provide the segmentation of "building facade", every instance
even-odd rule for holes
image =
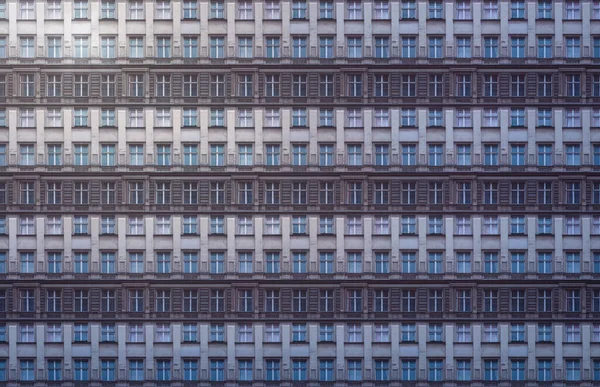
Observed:
[[[450,385],[597,385],[600,381],[600,55],[600,1],[501,0],[497,1],[373,0],[1,0],[0,13],[0,382],[11,386],[32,385],[262,385]]]

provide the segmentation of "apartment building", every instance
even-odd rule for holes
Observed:
[[[0,382],[9,386],[133,386],[298,386],[484,386],[591,386],[600,383],[600,10],[600,1],[500,0],[0,0]]]

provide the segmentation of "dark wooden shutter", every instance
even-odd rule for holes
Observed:
[[[319,181],[317,180],[311,180],[309,183],[309,190],[308,197],[309,203],[314,205],[318,204],[319,200]]]
[[[9,312],[15,311],[15,304],[16,304],[14,299],[17,292],[12,289],[8,288],[6,292],[6,298],[7,302],[6,307]]]
[[[156,204],[155,201],[156,185],[158,184],[154,181],[150,181],[149,184],[149,193],[148,198],[149,196],[149,202],[152,204]]]
[[[499,76],[499,95],[502,97],[509,97],[510,91],[510,74],[506,73],[501,73]]]
[[[148,291],[148,305],[149,309],[151,312],[155,312],[156,310],[156,289],[152,288],[149,288]]]
[[[46,95],[47,79],[47,75],[44,73],[40,73],[40,78],[39,82],[40,88],[40,95],[43,97],[47,96]]]
[[[65,312],[69,312],[73,311],[73,304],[74,292],[73,288],[64,288],[62,292],[63,302],[63,311]]]
[[[446,179],[443,183],[443,200],[445,205],[449,204],[453,202],[452,197],[451,186],[451,182],[447,180]]]
[[[173,288],[171,291],[171,298],[172,310],[174,313],[178,313],[182,312],[182,299],[183,293],[181,288]]]
[[[401,203],[401,181],[397,179],[395,179],[391,181],[390,186],[390,198],[391,204],[396,205],[400,205]]]
[[[199,291],[199,311],[203,313],[205,313],[209,312],[210,308],[210,289],[206,288],[200,288]],[[227,293],[226,295],[226,304],[227,302]]]
[[[401,308],[401,290],[398,288],[391,288],[390,291],[390,311],[393,312],[400,312]]]
[[[426,73],[418,73],[417,76],[417,95],[422,98],[427,98],[428,94],[428,74]]]
[[[530,98],[534,98],[537,94],[537,74],[533,72],[531,72],[526,74],[526,95]]]
[[[123,86],[123,76],[121,73],[117,73],[115,77],[116,87],[116,91],[115,89],[116,95],[116,96],[121,97],[125,96],[125,90]]]
[[[426,313],[428,310],[428,290],[422,287],[417,289],[417,310],[421,313]]]
[[[257,189],[257,197],[260,203],[265,203],[265,199],[264,192],[265,192],[264,185],[265,185],[264,181],[258,181],[257,183],[256,181]]]
[[[97,180],[92,180],[90,184],[90,203],[92,204],[96,204],[96,205],[100,203],[101,187],[101,182]]]
[[[47,197],[46,193],[47,189],[47,181],[42,181],[44,180],[40,181],[39,182],[40,201],[42,204],[46,204],[47,202]]]
[[[505,205],[509,204],[510,202],[510,182],[507,180],[501,180],[498,185],[499,193],[499,200],[500,204]]]
[[[226,312],[230,312],[233,311],[234,304],[232,298],[232,289],[228,288],[226,289],[225,290],[225,310]]]
[[[595,74],[589,73],[585,73],[582,82],[584,82],[585,86],[585,91],[586,97],[592,97],[593,95],[592,85],[593,81],[593,75]],[[598,96],[593,96],[596,97]]]
[[[258,297],[257,302],[258,311],[261,312],[263,312],[265,307],[265,289],[261,288],[259,288],[258,290],[257,288],[257,293]]]
[[[508,288],[501,288],[499,291],[499,310],[502,312],[508,312],[510,309],[510,301],[511,293],[510,295],[511,290]]]
[[[537,289],[533,288],[530,288],[526,289],[526,310],[531,313],[535,313],[537,310],[537,301],[538,293]]]
[[[148,88],[148,92],[150,97],[154,97],[156,96],[155,92],[156,80],[156,74],[154,73],[150,73],[149,76]]]
[[[171,78],[171,82],[172,96],[175,97],[181,97],[182,95],[182,74],[180,73],[174,73]]]
[[[309,97],[318,97],[319,95],[319,74],[317,73],[310,73],[308,76],[308,93]]]
[[[526,201],[528,205],[536,205],[537,203],[537,181],[533,180],[528,180],[526,183]]]
[[[10,74],[7,74],[6,83],[7,81],[7,97],[11,97],[15,95],[15,88],[14,83],[15,81],[12,73],[8,73]]]
[[[208,98],[210,95],[210,74],[208,73],[200,73],[199,76],[199,96],[202,98]]]
[[[552,304],[553,312],[562,312],[561,294],[561,290],[558,288],[553,288],[552,291]]]
[[[452,303],[451,296],[451,290],[448,288],[444,288],[443,291],[443,309],[445,313],[446,313],[450,312]]]
[[[417,203],[420,205],[427,205],[428,200],[427,196],[428,192],[428,181],[424,180],[419,180],[417,183]]]
[[[225,95],[226,97],[230,97],[233,96],[232,83],[232,75],[229,73],[225,75]]]
[[[290,312],[292,308],[292,290],[289,288],[282,288],[280,292],[281,302],[281,311],[284,312]]]
[[[368,313],[369,312],[373,312],[374,310],[374,290],[370,288],[365,290],[367,301],[366,303]]]
[[[390,76],[390,96],[395,97],[396,97],[400,96],[401,92],[401,87],[400,89],[401,81],[401,74],[398,72],[392,72]]]
[[[281,192],[280,190],[281,198],[281,203],[284,204],[289,204],[291,203],[291,199],[292,183],[290,180],[283,180],[280,185],[281,187]]]
[[[552,88],[552,95],[553,97],[558,96],[562,96],[563,94],[560,86],[560,80],[561,74],[556,72],[553,76],[552,81],[553,81]]]
[[[263,72],[257,74],[257,89],[259,97],[264,97],[265,95],[264,91],[265,87],[265,76]]]
[[[367,97],[373,97],[374,95],[374,74],[370,73],[369,73],[367,74],[366,75],[366,82],[364,82],[364,89],[367,93]]]
[[[210,181],[206,180],[201,180],[199,183],[199,203],[203,205],[205,205],[209,204],[210,198]]]
[[[475,89],[479,98],[484,97],[484,74],[478,73],[475,76]]]
[[[480,288],[476,288],[478,289],[475,289],[477,307],[473,309],[476,310],[479,312],[483,312],[484,310],[484,290]]]
[[[12,204],[16,204],[16,202],[15,197],[19,195],[15,195],[14,191],[16,188],[17,184],[13,184],[15,183],[13,181],[9,181],[6,186],[7,192],[7,204],[11,205]]]
[[[69,73],[64,73],[62,76],[62,86],[63,96],[65,97],[69,97],[73,95],[73,74]]]
[[[334,295],[335,311],[338,312],[342,311],[345,308],[342,301],[342,293],[341,295],[342,290],[340,288],[336,288],[335,290],[334,288]]]
[[[90,311],[93,312],[100,312],[101,308],[101,289],[99,288],[91,288],[89,294],[89,299]]]
[[[64,180],[62,184],[62,189],[63,203],[67,205],[73,203],[73,181],[71,180]]]
[[[126,310],[125,306],[126,304],[124,298],[125,297],[124,292],[122,288],[120,288],[116,290],[116,308],[117,312],[125,312]]]
[[[452,74],[447,73],[443,73],[443,93],[445,97],[449,97],[452,95],[452,91],[451,78]]]
[[[561,189],[561,182],[557,180],[556,180],[552,182],[552,200],[554,205],[561,203],[561,192],[560,187]]]
[[[99,73],[91,73],[90,76],[90,96],[93,97],[99,97],[101,94],[101,74]]]
[[[318,312],[319,310],[319,296],[320,296],[318,288],[310,288],[308,291],[308,297],[309,295],[308,304],[308,308],[309,312]]]
[[[334,183],[334,199],[335,203],[339,205],[340,204],[342,203],[341,182],[340,180],[336,180]]]
[[[121,181],[116,181],[116,203],[119,204],[123,204],[124,202],[124,192],[125,182]]]
[[[282,98],[283,97],[291,97],[292,93],[291,83],[292,83],[291,79],[292,77],[290,73],[282,73],[280,77],[280,86],[281,90],[280,90]]]
[[[585,306],[585,310],[587,313],[596,312],[598,311],[593,311],[593,289],[591,288],[584,288],[583,290],[582,288],[583,294],[583,299],[584,297],[583,305]]]
[[[46,299],[47,293],[47,289],[45,288],[41,288],[37,291],[39,291],[39,303],[40,309],[41,311],[45,311],[47,310]],[[63,310],[66,311],[64,308],[64,304],[63,306]],[[63,300],[64,298],[64,292],[63,294]]]
[[[344,86],[342,74],[338,73],[334,73],[334,95],[337,97],[342,97],[344,94],[345,89]]]
[[[183,184],[181,180],[173,180],[171,185],[172,203],[176,205],[180,205],[182,202],[182,194]]]
[[[225,201],[227,204],[231,204],[233,200],[233,182],[230,180],[229,180],[225,182]]]

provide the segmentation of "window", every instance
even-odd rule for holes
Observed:
[[[581,146],[578,144],[565,144],[565,165],[570,166],[577,166],[581,165]]]
[[[457,37],[456,40],[456,57],[459,58],[471,58],[472,53],[471,52],[471,38],[469,37]]]
[[[61,381],[62,379],[62,361],[58,359],[51,359],[47,360],[47,380],[50,381]]]
[[[458,74],[454,77],[456,77],[456,84],[455,95],[458,97],[470,97],[472,93],[472,87],[471,74]]]
[[[410,37],[404,36],[402,37],[401,38],[401,51],[400,53],[402,58],[416,58],[416,38],[414,37]]]
[[[331,252],[322,252],[320,253],[319,254],[319,272],[322,274],[333,274],[333,253]]]
[[[75,36],[73,44],[73,58],[89,58],[89,36]]]
[[[576,343],[581,342],[581,334],[580,325],[578,324],[571,324],[567,323],[569,324],[565,324],[565,342],[570,343]]]
[[[543,274],[548,274],[552,273],[552,254],[549,252],[538,252],[537,258],[538,264],[538,273]]]
[[[434,36],[428,38],[429,46],[428,57],[432,59],[438,59],[443,58],[443,37]],[[439,96],[437,93],[431,96]],[[437,77],[435,74],[433,77]],[[440,87],[441,89],[441,84]]]
[[[363,126],[362,115],[362,111],[363,110],[359,109],[348,108],[346,111],[346,126],[350,128],[360,128]]]
[[[484,37],[483,41],[484,49],[483,57],[486,58],[498,58],[499,54],[498,48],[499,46],[498,37]]]
[[[361,312],[363,307],[362,302],[362,290],[360,289],[350,289],[347,294],[348,298],[347,303],[348,301],[348,306],[347,311],[350,312]]]
[[[74,368],[73,379],[76,381],[88,381],[89,379],[89,360],[87,359],[73,359],[74,366],[72,367]]]
[[[538,324],[538,341],[541,342],[552,342],[552,324],[551,324],[542,323]]]
[[[552,218],[548,216],[539,216],[538,219],[538,234],[552,234]]]
[[[511,58],[515,58],[519,59],[525,57],[525,38],[523,37],[517,36],[515,37],[511,37],[510,40]]]
[[[128,361],[129,367],[128,379],[131,381],[143,381],[144,379],[144,361],[140,359],[131,359]]]
[[[550,0],[539,0],[538,3],[537,18],[540,19],[552,19],[553,15],[552,6],[553,8],[553,2]]]
[[[553,44],[552,37],[544,36],[542,37],[538,37],[537,56],[538,58],[543,59],[548,59],[553,57]]]
[[[405,215],[401,217],[401,231],[400,229],[401,234],[406,234],[411,235],[416,234],[416,217],[413,215]]]
[[[363,54],[362,53],[362,38],[360,37],[348,37],[347,40],[347,57],[350,58],[361,58]]]
[[[171,360],[165,359],[160,359],[156,360],[156,380],[159,381],[167,381],[171,380]]]
[[[581,39],[578,37],[569,36],[565,38],[565,57],[571,59],[576,58],[576,59],[581,57],[581,42],[580,44]]]
[[[429,369],[428,374],[428,380],[431,381],[442,381],[443,379],[443,360],[441,359],[430,359],[428,362]]]
[[[401,75],[401,96],[406,97],[416,97],[416,75]],[[412,122],[406,123],[402,122],[402,126],[414,126],[415,121],[413,117]],[[402,120],[404,122],[405,111],[414,111],[414,109],[402,109]],[[414,114],[411,115],[414,116]]]
[[[198,17],[198,5],[197,1],[193,0],[185,0],[183,3],[183,18],[186,19],[197,19]]]
[[[572,313],[577,313],[581,311],[581,289],[565,289],[566,296],[566,300],[565,311]],[[575,261],[571,258],[570,263],[568,260],[567,266],[571,265],[571,267],[580,265],[579,260],[579,256],[577,256]],[[577,273],[581,271],[579,270],[575,271],[567,269],[567,273]]]
[[[469,0],[466,0],[462,1],[457,1],[455,7],[455,18],[459,20],[470,20],[472,19],[471,8],[471,3]]]
[[[471,330],[471,326],[468,324],[457,324],[455,328],[456,328],[456,341],[460,343],[467,343],[472,342]]]
[[[456,268],[457,273],[471,273],[471,254],[468,252],[460,252],[456,254],[456,260],[457,270]]]

